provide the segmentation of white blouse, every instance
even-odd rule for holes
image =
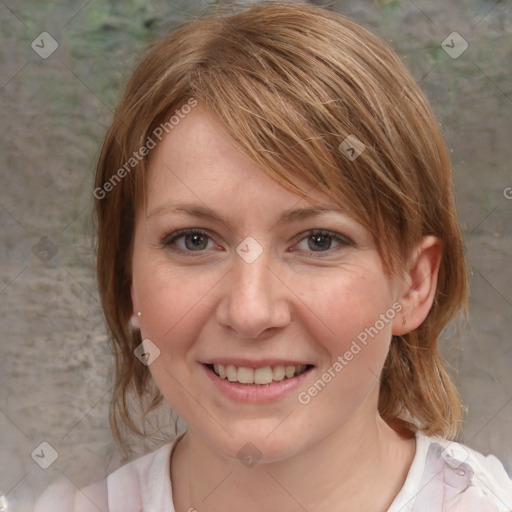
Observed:
[[[403,486],[387,512],[512,512],[512,482],[499,460],[493,456],[485,456],[461,444],[436,437],[428,437],[418,432],[416,436],[416,453]],[[171,443],[166,444],[155,451],[121,467],[108,476],[106,480],[79,492],[56,486],[49,488],[37,504],[34,512],[127,512],[174,512],[170,474],[170,459],[172,451],[181,435]]]

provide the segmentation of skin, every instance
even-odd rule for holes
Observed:
[[[414,455],[415,440],[402,438],[380,418],[377,409],[380,374],[393,334],[400,335],[421,325],[432,304],[440,258],[440,245],[434,237],[425,237],[414,252],[404,275],[392,278],[386,275],[371,236],[360,224],[339,210],[289,222],[278,220],[283,211],[321,204],[337,208],[327,196],[314,188],[306,201],[273,181],[237,148],[216,118],[199,105],[178,124],[152,153],[148,188],[145,200],[137,212],[133,256],[132,301],[143,339],[150,339],[161,351],[149,369],[166,400],[188,424],[188,433],[176,446],[171,463],[171,479],[176,510],[220,511],[242,509],[246,512],[266,510],[294,511],[303,509],[319,512],[337,510],[386,511],[403,484]],[[299,388],[271,403],[237,402],[223,395],[208,379],[200,361],[219,357],[282,358],[307,362],[315,366]],[[298,402],[297,393],[308,389],[350,346],[354,338],[398,302],[403,308],[306,406]],[[223,217],[229,225],[172,211],[164,205],[179,201],[205,206]],[[263,253],[249,264],[235,252],[238,245],[249,235],[259,243]],[[199,228],[206,234],[195,251],[193,236],[178,239],[169,247],[162,242],[177,230]],[[249,442],[256,447],[261,458],[252,468],[242,464],[236,453]],[[328,231],[348,239],[346,244],[327,237],[327,246],[308,239],[311,229]]]

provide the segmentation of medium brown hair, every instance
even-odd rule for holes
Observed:
[[[105,318],[115,354],[115,382],[111,410],[111,422],[115,436],[119,438],[122,424],[141,434],[142,430],[131,410],[131,393],[143,400],[147,411],[157,406],[162,398],[152,382],[148,369],[134,357],[134,350],[141,341],[140,331],[131,327],[131,261],[135,212],[143,191],[148,168],[148,155],[129,167],[125,165],[177,108],[193,98],[217,115],[236,142],[266,173],[291,191],[307,196],[308,191],[297,188],[297,177],[328,194],[372,234],[387,273],[401,272],[415,245],[426,235],[434,235],[441,241],[443,252],[434,303],[423,325],[403,336],[393,337],[381,378],[378,412],[392,427],[453,438],[459,429],[461,410],[458,395],[446,371],[437,344],[441,331],[467,301],[468,285],[462,237],[454,203],[450,162],[439,128],[427,100],[394,51],[386,43],[357,24],[337,14],[318,7],[279,2],[257,5],[232,13],[210,12],[188,21],[152,46],[133,74],[107,133],[97,168],[95,186],[97,225],[97,277]],[[356,137],[366,149],[352,162],[339,146],[349,136]]]

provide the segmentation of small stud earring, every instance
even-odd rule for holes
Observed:
[[[406,320],[404,316],[402,319],[402,325],[405,325],[406,324]]]
[[[138,318],[139,317],[140,318],[142,314],[140,311],[137,313]]]
[[[135,329],[139,329],[139,322],[140,314],[137,314],[133,313],[130,319],[130,325]]]

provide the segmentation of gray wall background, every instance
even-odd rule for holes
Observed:
[[[121,2],[103,0],[69,1],[0,0],[0,152],[1,156],[0,215],[0,305],[0,487],[15,510],[29,510],[33,497],[55,477],[63,476],[79,485],[101,477],[117,464],[108,424],[111,362],[95,286],[92,235],[92,175],[101,140],[134,62],[147,43],[208,2],[126,0]],[[370,28],[392,44],[430,98],[452,152],[458,204],[471,270],[471,322],[465,328],[448,330],[442,341],[443,353],[457,371],[456,380],[468,410],[462,441],[481,452],[496,454],[512,473],[512,338],[512,142],[512,2],[491,0],[363,0],[333,2],[333,8]],[[46,471],[34,461],[46,441],[59,453],[57,459]],[[147,450],[162,439],[159,434],[138,449]],[[48,32],[59,46],[49,57],[52,41],[40,33]],[[454,59],[465,43],[452,32],[457,32],[469,46]]]

